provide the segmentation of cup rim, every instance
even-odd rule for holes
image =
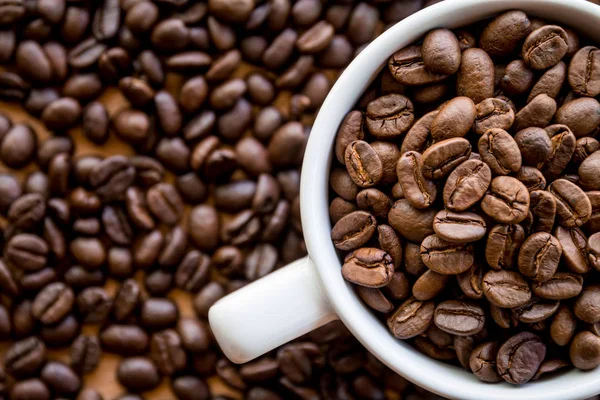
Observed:
[[[458,27],[513,9],[520,9],[530,14],[555,20],[600,38],[600,7],[584,0],[447,0],[424,9],[399,22],[379,36],[354,59],[337,80],[323,104],[314,123],[306,148],[301,177],[301,207],[302,225],[308,252],[314,262],[322,285],[335,311],[354,336],[373,354],[394,371],[416,384],[442,396],[464,399],[505,399],[510,397],[514,400],[557,400],[587,398],[600,392],[600,368],[587,372],[572,370],[552,378],[529,383],[523,386],[516,386],[505,383],[493,384],[483,383],[463,369],[437,361],[420,353],[405,342],[395,339],[387,329],[361,301],[340,274],[341,264],[330,238],[331,225],[328,210],[328,182],[335,138],[339,124],[394,52],[408,45],[428,31],[439,26]]]

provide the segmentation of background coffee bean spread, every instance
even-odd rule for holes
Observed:
[[[391,55],[388,65],[342,122],[335,140],[335,160],[331,172],[331,238],[343,257],[342,276],[354,285],[364,303],[378,313],[396,338],[410,341],[416,349],[433,358],[461,366],[485,382],[526,383],[570,367],[588,371],[600,365],[600,146],[596,138],[600,132],[600,50],[588,39],[568,27],[558,26],[514,10],[454,31],[442,28],[431,31],[420,41]]]
[[[219,298],[305,254],[299,217],[298,186],[302,152],[313,117],[340,70],[370,41],[391,24],[436,1],[416,0],[321,1],[315,0],[0,0],[0,252],[0,397],[15,400],[77,399],[81,400],[198,399],[437,399],[391,372],[364,350],[342,325],[336,322],[241,367],[224,360],[206,324],[207,308]],[[393,92],[397,82],[386,75],[385,92]],[[394,231],[381,225],[377,231],[394,241]],[[572,313],[561,308],[556,312],[567,324]],[[420,95],[425,98],[444,88],[434,86]],[[405,289],[401,281],[387,287],[399,293]],[[374,197],[357,196],[356,204],[366,204]],[[594,142],[572,157],[584,158]],[[369,211],[378,219],[388,211]],[[394,180],[395,171],[386,171],[386,179]],[[483,349],[481,354],[493,354],[493,347]],[[551,223],[541,216],[538,224]],[[551,200],[541,196],[539,205]]]

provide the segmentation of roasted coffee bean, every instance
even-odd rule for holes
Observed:
[[[530,197],[526,187],[515,178],[501,176],[493,179],[491,183],[489,192],[484,197],[481,203],[482,210],[488,215],[499,222],[507,224],[512,224],[520,222],[525,219],[529,210],[530,202]]]
[[[444,331],[454,335],[465,336],[476,334],[483,329],[485,322],[484,310],[478,304],[463,301],[453,300],[448,300],[437,305],[434,314],[434,322],[437,327]]]
[[[97,336],[91,336],[81,335],[71,344],[71,365],[74,370],[81,374],[86,374],[91,372],[96,369],[101,357],[101,349],[99,340]]]
[[[422,47],[423,59],[425,66],[432,72],[441,74],[450,75],[458,71],[461,60],[461,52],[458,40],[454,34],[447,29],[436,29],[431,31],[425,36]]]
[[[108,326],[103,330],[101,332],[99,337],[103,348],[108,351],[123,355],[130,355],[142,353],[147,348],[149,341],[148,335],[140,327],[133,325],[117,325],[113,324]]]
[[[484,195],[491,182],[491,171],[487,164],[477,160],[468,160],[463,163],[454,170],[449,176],[445,185],[443,194],[446,207],[454,211],[463,211],[469,208],[481,199]]]
[[[588,323],[595,323],[600,321],[600,313],[595,305],[600,295],[600,286],[596,285],[590,285],[585,287],[574,303],[573,309],[576,316],[581,320]]]
[[[431,179],[440,179],[445,177],[451,173],[457,166],[468,159],[471,153],[471,145],[465,138],[450,138],[437,143],[428,148],[422,155],[422,172],[425,177]]]
[[[552,149],[552,153],[546,161],[540,168],[546,178],[554,179],[561,174],[569,162],[575,150],[576,144],[576,139],[570,129],[565,125],[553,125],[544,129],[551,135]]]
[[[394,265],[390,255],[382,250],[374,248],[361,248],[351,253],[345,258],[342,273],[344,278],[359,285],[374,288],[385,286],[390,282],[394,269]]]
[[[78,237],[71,242],[69,248],[72,255],[82,266],[91,270],[101,267],[106,262],[106,250],[101,241],[97,238],[92,238]]]
[[[90,183],[100,197],[107,201],[114,200],[121,198],[128,187],[132,184],[135,177],[135,169],[130,163],[128,159],[122,156],[112,156],[95,165],[90,173]]]
[[[16,400],[25,400],[33,398],[41,400],[50,400],[50,392],[48,388],[42,380],[35,378],[31,378],[16,382],[12,388],[10,392],[10,398]]]
[[[144,327],[152,329],[163,329],[172,326],[177,320],[179,311],[175,304],[171,300],[164,298],[150,298],[141,303],[140,321]]]
[[[177,269],[175,276],[175,285],[180,288],[190,292],[196,292],[205,284],[209,277],[210,258],[196,250],[192,250],[186,254]]]
[[[523,45],[523,60],[531,67],[537,70],[546,69],[555,65],[565,56],[568,50],[568,38],[566,33],[561,27],[554,25],[546,25],[530,33]]]
[[[407,131],[414,121],[414,109],[410,100],[404,96],[395,94],[391,94],[379,98],[369,103],[366,112],[366,125],[372,135],[379,139],[388,139],[400,136]]]
[[[454,243],[465,243],[477,241],[485,236],[486,232],[486,225],[484,219],[477,214],[468,212],[459,213],[443,210],[436,214],[433,223],[433,229],[440,238],[446,241]]]
[[[563,251],[561,244],[557,238],[545,232],[538,232],[527,238],[520,249],[518,257],[518,263],[519,271],[525,276],[539,282],[544,282],[550,279],[556,271]]]
[[[555,100],[545,94],[540,94],[533,99],[516,114],[513,126],[513,130],[518,131],[531,127],[535,127],[546,126],[551,121],[557,110],[557,105]]]
[[[547,133],[543,129],[535,127],[531,127],[518,132],[514,139],[519,149],[522,156],[523,162],[525,165],[536,166],[545,162],[552,153],[553,149],[552,143]]]
[[[530,208],[534,221],[532,228],[532,231],[537,232],[550,232],[554,224],[556,213],[556,202],[553,196],[546,191],[540,190],[534,190],[530,192],[530,197],[531,201]]]
[[[498,271],[489,271],[484,275],[483,282],[484,295],[489,302],[501,308],[514,308],[526,304],[531,298],[531,291],[529,285],[522,275],[513,271],[502,270]]]
[[[457,95],[471,98],[476,105],[486,99],[494,97],[494,68],[493,63],[489,55],[481,49],[475,48],[471,48],[463,52],[460,66],[457,77]]]
[[[441,274],[450,275],[460,274],[468,269],[473,265],[474,259],[472,246],[465,244],[457,244],[448,242],[437,235],[430,235],[424,239],[421,245],[421,257],[424,263],[432,270]]]
[[[598,59],[598,48],[591,46],[587,46],[578,50],[574,55],[569,67],[568,76],[569,83],[572,89],[576,94],[584,96],[594,97],[600,94],[600,65]]]
[[[565,104],[556,111],[555,119],[557,123],[567,125],[577,138],[589,135],[597,129],[600,124],[600,115],[597,113],[600,108],[600,103],[593,98],[582,97],[584,98],[576,99]]]
[[[533,283],[532,288],[533,292],[538,296],[545,299],[556,300],[561,300],[576,297],[582,291],[583,279],[580,275],[571,273],[558,272],[551,278],[545,282]]]
[[[4,357],[4,363],[7,372],[17,377],[28,376],[37,372],[46,361],[46,346],[36,337],[33,336],[13,343],[7,350]]]
[[[399,339],[407,339],[422,334],[430,325],[433,321],[435,306],[434,302],[428,301],[423,302],[412,298],[400,305],[398,309],[388,318],[387,323],[388,327],[394,336]]]
[[[596,368],[600,363],[600,337],[599,337],[591,332],[586,331],[582,331],[575,336],[571,344],[569,353],[571,361],[575,367],[581,370],[590,370]]]
[[[506,95],[513,96],[521,95],[530,90],[534,83],[535,76],[533,71],[527,66],[523,60],[518,59],[513,61],[508,64],[500,81],[500,87]]]
[[[77,306],[79,311],[82,316],[82,321],[86,323],[97,324],[105,322],[110,312],[113,305],[112,300],[106,291],[100,287],[90,287],[83,290],[77,297]]]
[[[356,286],[356,292],[359,297],[371,308],[379,312],[384,313],[388,313],[392,311],[394,307],[393,303],[388,300],[385,296],[380,289],[364,287],[365,286]]]
[[[480,37],[480,47],[492,56],[506,56],[515,51],[520,42],[528,36],[532,29],[531,23],[528,17],[523,11],[507,11],[493,19],[485,28]]]
[[[392,201],[386,194],[374,188],[366,189],[359,192],[356,197],[356,202],[359,208],[372,213],[375,217],[386,218],[392,206]]]
[[[412,207],[406,199],[402,199],[395,202],[388,216],[388,220],[391,226],[406,239],[416,242],[420,242],[426,237],[434,233],[433,226],[433,221],[435,216],[439,210],[432,208],[421,210]]]
[[[527,332],[522,332],[509,339],[499,347],[497,358],[497,367],[499,375],[506,381],[513,384],[523,384],[530,380],[536,373],[546,354],[546,347],[537,335]]]
[[[406,198],[413,207],[420,209],[427,208],[432,205],[435,200],[437,193],[437,189],[434,182],[424,177],[422,171],[422,157],[419,153],[411,151],[403,154],[398,161],[396,167],[396,171],[398,179]]]
[[[490,129],[479,139],[478,144],[479,153],[483,161],[489,165],[493,173],[497,175],[507,175],[513,172],[517,172],[521,167],[521,153],[517,142],[505,131],[501,129]]]
[[[590,268],[588,261],[587,239],[584,233],[578,228],[574,228],[568,229],[563,227],[559,227],[555,229],[555,234],[563,248],[563,252],[565,264],[572,272],[579,273],[586,273]]]
[[[567,77],[567,67],[564,62],[561,61],[553,67],[547,70],[539,79],[532,89],[528,98],[528,102],[532,101],[536,97],[541,94],[545,94],[552,98],[557,98],[564,83]]]
[[[456,97],[443,105],[434,119],[431,126],[431,137],[437,142],[455,137],[464,137],[469,132],[472,127],[476,117],[476,110],[475,105],[471,99],[467,97]]]
[[[32,315],[41,322],[46,325],[51,325],[59,321],[71,311],[74,301],[74,295],[72,290],[62,283],[56,282],[47,285],[43,290],[38,293],[32,305]]]
[[[185,351],[183,350],[180,337],[174,330],[169,329],[153,334],[150,347],[151,356],[161,374],[169,376],[184,368],[187,360]]]
[[[160,382],[160,376],[156,366],[149,358],[143,357],[131,357],[123,360],[119,365],[117,372],[117,378],[120,383],[129,390],[136,392],[140,392],[150,390],[158,386]]]
[[[417,300],[424,301],[430,300],[436,297],[446,286],[449,279],[449,275],[444,275],[436,272],[430,269],[428,269],[416,280],[412,288],[412,294]]]
[[[589,220],[591,213],[591,204],[582,189],[570,182],[564,179],[557,179],[548,187],[548,191],[555,197],[557,205],[557,213],[558,223],[567,228],[581,226]]]
[[[17,124],[12,127],[9,131],[4,134],[1,142],[0,143],[0,160],[10,168],[21,168],[28,164],[33,158],[35,154],[37,145],[37,138],[35,133],[29,125]]]
[[[401,83],[407,85],[423,85],[438,82],[445,79],[448,76],[441,74],[437,74],[427,69],[424,62],[422,48],[415,46],[410,46],[393,54],[389,61],[388,66],[390,71],[396,80]]]
[[[35,235],[29,234],[20,234],[12,237],[6,246],[5,251],[6,258],[10,265],[22,270],[29,271],[36,271],[45,267],[47,263],[49,250],[46,242],[41,238]]]

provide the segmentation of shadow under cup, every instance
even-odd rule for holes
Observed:
[[[511,385],[507,383],[491,384],[481,382],[472,374],[458,367],[437,361],[419,352],[407,343],[394,338],[387,328],[355,294],[352,286],[342,278],[340,260],[330,238],[331,226],[328,209],[329,175],[336,133],[341,122],[388,61],[393,53],[419,39],[429,30],[440,27],[455,28],[462,27],[512,9],[520,9],[530,15],[550,20],[572,28],[582,35],[600,42],[600,7],[584,0],[447,0],[419,12],[390,28],[363,50],[338,79],[324,103],[314,124],[306,150],[302,171],[301,191],[302,195],[301,209],[304,233],[308,251],[315,264],[322,283],[337,314],[363,345],[389,367],[406,378],[431,391],[450,398],[471,399],[542,399],[547,400],[582,399],[600,393],[600,368],[587,372],[572,370],[520,386]]]

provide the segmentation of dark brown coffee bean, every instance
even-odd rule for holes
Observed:
[[[526,14],[521,11],[508,11],[494,18],[485,28],[480,38],[480,46],[489,54],[493,56],[506,56],[515,51],[520,42],[532,31],[531,23]]]
[[[526,239],[519,252],[518,261],[519,270],[524,275],[538,282],[545,282],[553,276],[557,269],[563,250],[561,244],[557,238],[545,232],[538,232]]]
[[[546,178],[554,179],[560,175],[566,167],[570,160],[575,150],[576,144],[576,139],[570,129],[565,125],[553,125],[546,128],[545,129],[551,137],[552,147],[552,151],[550,156],[540,168]]]
[[[483,280],[484,295],[489,302],[501,308],[514,308],[526,304],[531,298],[531,291],[527,282],[522,275],[513,271],[502,270],[498,271],[490,271],[485,274]]]
[[[555,235],[563,248],[563,253],[565,264],[572,272],[579,273],[584,273],[590,270],[590,266],[588,260],[587,239],[584,233],[578,228],[574,228],[568,229],[560,226],[555,229]]]
[[[376,288],[387,285],[390,281],[394,270],[393,261],[389,254],[380,249],[370,248],[361,248],[346,256],[342,269],[342,273],[345,279],[349,281],[363,286]]]
[[[459,165],[468,159],[471,153],[471,145],[465,138],[450,138],[437,143],[428,148],[423,154],[422,159],[422,172],[425,177],[431,179],[440,179],[448,175]]]
[[[417,300],[424,301],[430,300],[434,298],[443,291],[449,279],[449,275],[444,275],[436,272],[428,268],[415,282],[412,288],[412,294]]]
[[[600,286],[596,285],[590,285],[585,287],[581,293],[577,298],[574,304],[573,310],[576,316],[581,320],[588,323],[595,323],[600,321],[600,313],[595,305],[597,302],[600,295]]]
[[[533,292],[538,296],[545,299],[556,300],[561,300],[576,297],[581,292],[583,284],[583,279],[581,275],[570,273],[558,272],[554,274],[554,276],[545,282],[537,283],[537,282],[532,285]]]
[[[437,305],[434,314],[434,322],[437,327],[444,331],[454,335],[465,336],[476,334],[484,328],[485,321],[485,317],[483,309],[475,303],[455,300],[447,300]]]
[[[600,124],[600,116],[599,112],[600,108],[600,104],[596,99],[584,97],[582,98],[576,99],[565,104],[556,111],[555,121],[559,124],[563,124],[568,126],[577,138],[589,135],[597,129]]]
[[[217,213],[214,207],[207,205],[201,205],[192,209],[189,218],[190,237],[201,250],[212,250],[218,246],[218,233],[220,229],[219,218]]]
[[[540,94],[533,99],[516,114],[513,128],[516,132],[531,127],[543,127],[548,125],[556,113],[557,107],[556,101],[552,98],[545,94]]]
[[[415,46],[410,46],[399,51],[393,54],[389,60],[388,65],[390,71],[396,80],[401,83],[407,85],[423,85],[438,82],[443,80],[448,76],[441,74],[437,74],[429,70],[425,65],[423,57],[422,48]]]
[[[70,349],[71,359],[71,365],[74,370],[81,374],[86,374],[95,370],[100,360],[102,353],[99,340],[97,336],[80,335],[72,344]]]
[[[102,242],[97,238],[90,238],[78,237],[71,242],[69,248],[72,255],[83,267],[92,270],[100,268],[106,260],[106,250]]]
[[[548,190],[555,198],[557,205],[557,215],[559,224],[565,227],[577,227],[582,225],[589,220],[591,213],[591,204],[588,198],[580,188],[574,184],[564,179],[558,179],[549,186]]]
[[[486,99],[494,97],[494,69],[492,60],[486,52],[481,49],[475,48],[466,50],[462,54],[462,58],[457,77],[457,95],[471,98],[476,105]]]
[[[423,302],[412,298],[405,302],[388,318],[387,323],[388,327],[394,336],[399,339],[406,339],[420,335],[428,328],[433,321],[435,306],[434,302],[428,301]]]
[[[362,187],[370,187],[375,185],[381,180],[382,174],[382,164],[379,157],[368,143],[360,140],[356,140],[348,145],[345,152],[345,161],[348,172],[356,184]]]
[[[175,224],[181,217],[183,206],[182,200],[176,190],[172,185],[164,183],[159,183],[148,190],[146,197],[149,210],[153,213],[155,217],[164,223],[171,225]]]
[[[405,96],[394,94],[390,94],[379,98],[369,103],[367,107],[366,118],[366,124],[369,130],[376,138],[381,139],[392,138],[397,137],[407,131],[414,121],[414,110],[411,101]]]
[[[463,211],[471,207],[483,197],[491,182],[491,171],[487,164],[477,160],[468,160],[457,167],[449,176],[444,187],[444,203],[450,210],[457,211]]]
[[[204,317],[208,317],[208,312],[211,306],[217,301],[225,295],[225,291],[223,287],[216,282],[210,282],[199,292],[197,294],[193,301],[193,306],[195,311],[197,315]]]
[[[7,349],[4,358],[5,367],[7,372],[17,377],[19,377],[31,375],[38,371],[46,361],[46,348],[43,343],[37,337],[31,336],[31,337],[15,342]]]
[[[392,311],[394,307],[393,303],[388,300],[385,296],[380,289],[364,287],[362,286],[356,286],[355,289],[357,294],[363,301],[368,306],[376,311],[383,313],[388,313]]]
[[[443,105],[434,119],[431,126],[431,137],[437,142],[456,137],[464,137],[471,129],[476,117],[476,110],[475,105],[471,99],[467,97],[456,97]]]
[[[37,295],[32,305],[32,315],[41,322],[46,325],[51,325],[59,321],[71,311],[74,301],[74,296],[73,291],[62,283],[56,282],[48,285]]]
[[[415,242],[420,242],[426,237],[434,233],[433,226],[433,221],[435,216],[439,210],[434,208],[430,208],[425,210],[420,210],[412,207],[407,199],[402,199],[395,202],[389,214],[388,219],[389,223],[402,237]]]
[[[94,37],[90,37],[71,49],[68,54],[68,62],[71,67],[76,68],[81,68],[81,69],[89,67],[97,62],[105,51],[107,47],[103,44],[98,42]]]
[[[48,400],[51,398],[49,389],[42,380],[35,378],[30,378],[15,383],[10,392],[10,398],[16,400],[25,400],[33,398],[41,400]]]
[[[24,194],[12,203],[8,211],[7,215],[9,223],[16,228],[21,229],[28,229],[34,227],[42,221],[46,212],[46,204],[44,198],[38,194]]]
[[[407,199],[413,207],[421,209],[430,207],[435,200],[437,193],[437,189],[435,183],[424,177],[422,173],[422,157],[420,153],[410,151],[403,154],[398,161],[396,168],[398,180]]]
[[[483,279],[484,269],[479,264],[475,264],[468,270],[461,274],[457,275],[457,281],[461,289],[466,296],[472,299],[479,299],[483,297]]]
[[[536,373],[546,354],[546,347],[537,335],[527,332],[522,332],[507,340],[498,350],[497,365],[499,375],[506,381],[513,384],[523,384],[530,380]]]
[[[386,194],[376,189],[370,188],[372,189],[365,189],[359,192],[356,197],[356,203],[360,209],[370,212],[376,217],[386,218],[392,206],[392,201]]]
[[[0,160],[7,166],[11,168],[21,168],[28,164],[33,158],[35,154],[37,145],[37,138],[35,133],[29,125],[17,124],[12,127],[3,137],[2,141],[0,143]]]
[[[561,27],[554,25],[546,25],[530,33],[523,45],[523,60],[534,69],[538,70],[550,68],[558,63],[566,54],[568,50],[568,38],[566,33]]]
[[[117,378],[120,383],[129,390],[136,392],[140,392],[150,390],[156,387],[160,384],[160,376],[156,366],[149,358],[143,357],[131,357],[123,360],[119,365],[117,372]]]
[[[531,89],[534,84],[535,75],[533,70],[528,67],[523,60],[518,59],[511,62],[507,65],[504,74],[501,79],[500,86],[505,94],[511,96],[516,96],[524,94]]]
[[[202,400],[208,400],[210,397],[210,393],[209,386],[204,381],[197,377],[189,375],[178,377],[172,381],[171,386],[174,393],[179,400],[191,400],[195,399]]]
[[[436,214],[433,223],[433,229],[440,238],[446,241],[454,243],[465,243],[477,241],[485,236],[486,232],[486,224],[482,217],[477,214],[469,212],[458,213],[444,210]]]
[[[141,303],[140,322],[144,327],[155,330],[168,328],[175,323],[179,315],[179,311],[175,304],[171,300],[164,298],[150,298]]]
[[[469,367],[476,377],[484,382],[494,383],[499,382],[502,380],[497,371],[496,365],[496,361],[499,345],[495,342],[485,342],[474,348],[469,358]]]
[[[111,156],[94,166],[90,174],[90,183],[95,189],[97,194],[105,200],[111,200],[120,198],[128,187],[132,184],[135,177],[135,170],[124,156]]]
[[[211,337],[209,329],[206,323],[203,322],[194,318],[183,318],[178,321],[177,327],[177,331],[181,339],[182,344],[185,349],[192,352],[202,352],[207,350],[211,343]]]
[[[530,193],[530,198],[533,191],[542,191],[546,186],[546,180],[541,171],[536,168],[527,166],[522,166],[516,174],[515,177],[518,180],[525,186]],[[530,205],[530,210],[532,210],[534,206]],[[555,213],[555,205],[554,209],[553,213]],[[549,193],[544,191],[544,193],[549,194]],[[550,212],[551,210],[545,210]]]
[[[374,216],[367,212],[363,211],[356,211],[347,215],[338,221],[334,227],[331,234],[335,246],[342,250],[352,250],[360,247],[366,243],[374,234],[377,224]]]
[[[186,254],[177,269],[175,276],[175,282],[176,286],[189,292],[196,292],[208,281],[210,269],[210,258],[196,250],[192,250]]]
[[[186,354],[182,347],[181,340],[176,331],[171,329],[167,329],[153,334],[150,346],[151,357],[157,366],[159,372],[163,375],[170,376],[185,367],[187,359]]]
[[[590,370],[596,368],[600,363],[600,337],[599,337],[591,332],[586,331],[582,331],[575,336],[570,347],[570,359],[575,367],[581,370]]]
[[[446,241],[437,235],[430,235],[421,242],[421,257],[424,263],[432,270],[441,274],[450,275],[456,275],[464,272],[472,266],[474,261],[473,249],[471,245],[467,244],[454,244]]]
[[[570,64],[568,74],[568,80],[571,87],[575,93],[583,96],[594,97],[600,94],[600,64],[598,60],[599,51],[597,47],[587,46],[578,50],[574,55]]]
[[[549,136],[543,129],[535,127],[531,127],[518,132],[514,139],[521,153],[524,165],[537,166],[545,162],[551,155],[553,150],[553,146]]]
[[[561,61],[553,67],[547,70],[539,79],[532,89],[528,98],[528,102],[532,101],[536,97],[541,94],[545,94],[552,98],[557,98],[567,76],[567,68],[564,62]]]
[[[92,102],[83,110],[82,119],[82,129],[87,139],[96,144],[104,144],[108,138],[109,132],[109,117],[108,112],[102,103],[98,102]]]
[[[99,324],[105,322],[112,308],[112,300],[103,288],[99,287],[90,287],[83,290],[77,297],[77,303],[78,309],[82,317],[84,323]]]
[[[425,36],[422,47],[423,59],[426,67],[432,72],[441,74],[450,75],[458,71],[461,60],[461,52],[458,41],[455,35],[447,29],[436,29],[431,31]]]
[[[131,144],[138,144],[147,140],[153,129],[152,123],[147,114],[141,111],[127,109],[117,113],[117,115],[112,118],[112,125],[117,135],[125,141]]]
[[[19,234],[12,237],[7,244],[5,248],[5,255],[6,259],[10,265],[18,269],[26,271],[36,271],[45,267],[47,263],[49,249],[47,243],[41,238],[35,235],[29,234]]]
[[[526,217],[529,210],[530,200],[529,193],[524,185],[516,179],[511,177],[500,176],[493,179],[491,184],[489,193],[485,195],[481,203],[481,207],[485,213],[499,222],[507,224],[511,224],[520,222]]]
[[[512,136],[502,129],[491,129],[482,135],[478,142],[478,149],[483,161],[489,165],[493,173],[497,175],[507,175],[513,172],[517,172],[521,167],[521,153],[518,144]]]

